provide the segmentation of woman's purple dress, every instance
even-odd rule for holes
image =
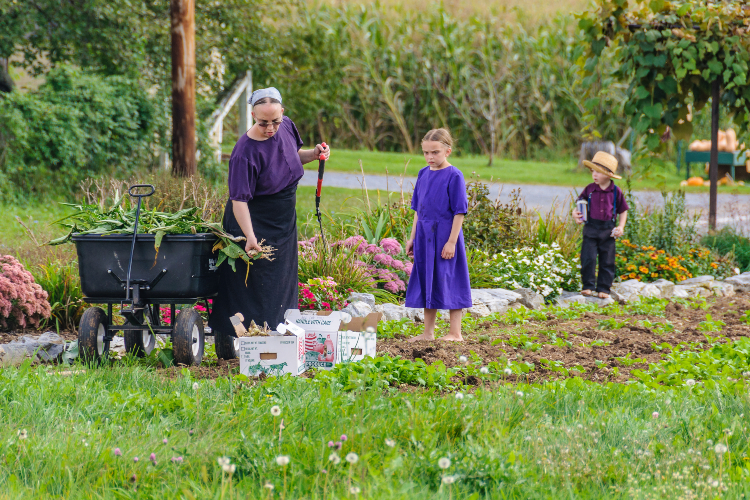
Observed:
[[[435,309],[460,309],[472,307],[470,282],[463,236],[463,231],[459,232],[454,257],[446,260],[441,257],[442,249],[449,239],[455,214],[467,214],[468,206],[464,177],[460,170],[453,166],[449,166],[440,170],[431,170],[428,166],[420,170],[414,190],[411,208],[417,212],[418,218],[413,248],[414,258],[414,265],[408,284],[405,303],[406,307]]]

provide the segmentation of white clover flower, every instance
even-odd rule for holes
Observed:
[[[448,485],[450,485],[454,483],[455,481],[455,476],[444,476],[442,479],[442,483]]]
[[[444,469],[448,469],[451,465],[451,461],[448,457],[443,457],[438,460],[438,464],[439,468]]]
[[[281,414],[281,410],[279,406],[277,405],[273,405],[275,406],[271,407],[270,412],[275,417],[280,415]]]
[[[714,448],[714,450],[716,454],[721,456],[722,455],[728,451],[728,447],[722,443],[717,443]]]
[[[281,466],[285,466],[289,464],[290,462],[290,457],[287,455],[281,455],[277,457],[276,456],[276,461],[277,465]]]
[[[484,366],[480,368],[480,373],[485,374],[489,374],[489,370],[488,367]]]
[[[463,393],[459,392],[458,391],[455,395],[456,399],[462,400],[464,397]]]
[[[354,464],[358,462],[359,458],[357,454],[353,452],[351,452],[347,454],[345,458],[347,462],[351,463],[349,464]]]
[[[338,454],[335,453],[331,453],[328,458],[330,462],[331,462],[335,465],[337,465],[339,464],[341,460]]]

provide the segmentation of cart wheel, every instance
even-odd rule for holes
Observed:
[[[204,351],[204,330],[203,321],[199,313],[193,309],[187,309],[180,312],[176,317],[174,331],[172,337],[173,351],[176,362],[186,365],[198,365],[201,363]]]
[[[239,342],[238,338],[222,332],[214,332],[215,349],[217,357],[220,359],[229,360],[239,358]]]
[[[148,328],[143,330],[128,330],[124,331],[124,339],[126,352],[132,353],[138,357],[143,357],[149,355],[153,350],[156,344],[156,337]]]
[[[81,318],[79,327],[78,342],[81,358],[85,361],[97,361],[106,356],[109,350],[109,341],[105,340],[107,332],[108,321],[107,314],[100,308],[96,307],[92,307],[85,310]]]

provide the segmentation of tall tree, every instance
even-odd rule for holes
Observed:
[[[677,138],[688,139],[692,133],[691,110],[700,111],[711,98],[712,102],[712,148],[710,158],[710,179],[709,230],[716,229],[716,199],[718,175],[718,116],[720,105],[726,110],[741,133],[747,132],[750,119],[750,89],[746,78],[750,60],[750,6],[741,1],[708,2],[704,0],[652,0],[648,2],[630,2],[626,0],[598,0],[598,9],[579,15],[579,27],[585,32],[589,47],[588,57],[582,62],[591,79],[605,49],[615,51],[619,63],[618,76],[629,83],[625,112],[631,117],[631,125],[637,134],[648,135],[647,145],[652,151],[660,148],[660,139],[669,125]]]

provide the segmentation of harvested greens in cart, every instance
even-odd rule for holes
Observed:
[[[245,253],[243,242],[246,238],[230,235],[217,223],[205,221],[198,215],[198,208],[189,208],[172,213],[141,209],[141,200],[154,194],[154,185],[131,185],[128,195],[139,200],[134,208],[129,200],[118,199],[107,211],[96,205],[65,204],[75,209],[74,213],[55,222],[69,230],[66,235],[48,243],[54,245],[72,241],[76,246],[82,290],[89,304],[106,304],[106,310],[93,306],[85,310],[80,323],[78,343],[82,358],[97,362],[107,358],[110,344],[117,332],[123,332],[126,351],[138,356],[149,355],[156,343],[156,334],[171,335],[175,361],[187,365],[200,365],[204,350],[204,326],[202,317],[191,307],[177,311],[177,306],[204,301],[216,294],[219,286],[217,267],[225,261],[236,272],[236,260],[241,259],[247,263],[246,281],[251,262],[261,258],[271,259],[274,248],[261,245],[261,252]],[[125,324],[115,323],[113,316],[113,305],[120,303],[119,315],[125,319]],[[170,315],[168,325],[162,322],[160,308],[168,303]]]
[[[199,207],[192,207],[173,213],[159,212],[155,210],[141,211],[138,227],[139,234],[153,234],[156,259],[163,237],[167,235],[209,233],[214,234],[218,239],[212,250],[218,251],[216,266],[221,265],[226,260],[232,269],[236,271],[235,262],[238,257],[249,264],[260,258],[272,259],[273,247],[261,244],[262,252],[253,251],[249,254],[245,252],[243,242],[247,239],[243,236],[234,236],[224,231],[220,223],[203,221],[198,214]],[[98,205],[75,204],[64,204],[75,209],[74,213],[54,223],[69,229],[67,235],[51,241],[47,244],[54,245],[70,242],[73,234],[92,235],[133,234],[136,216],[136,207],[124,208],[121,200],[117,200],[109,210],[101,210]]]

